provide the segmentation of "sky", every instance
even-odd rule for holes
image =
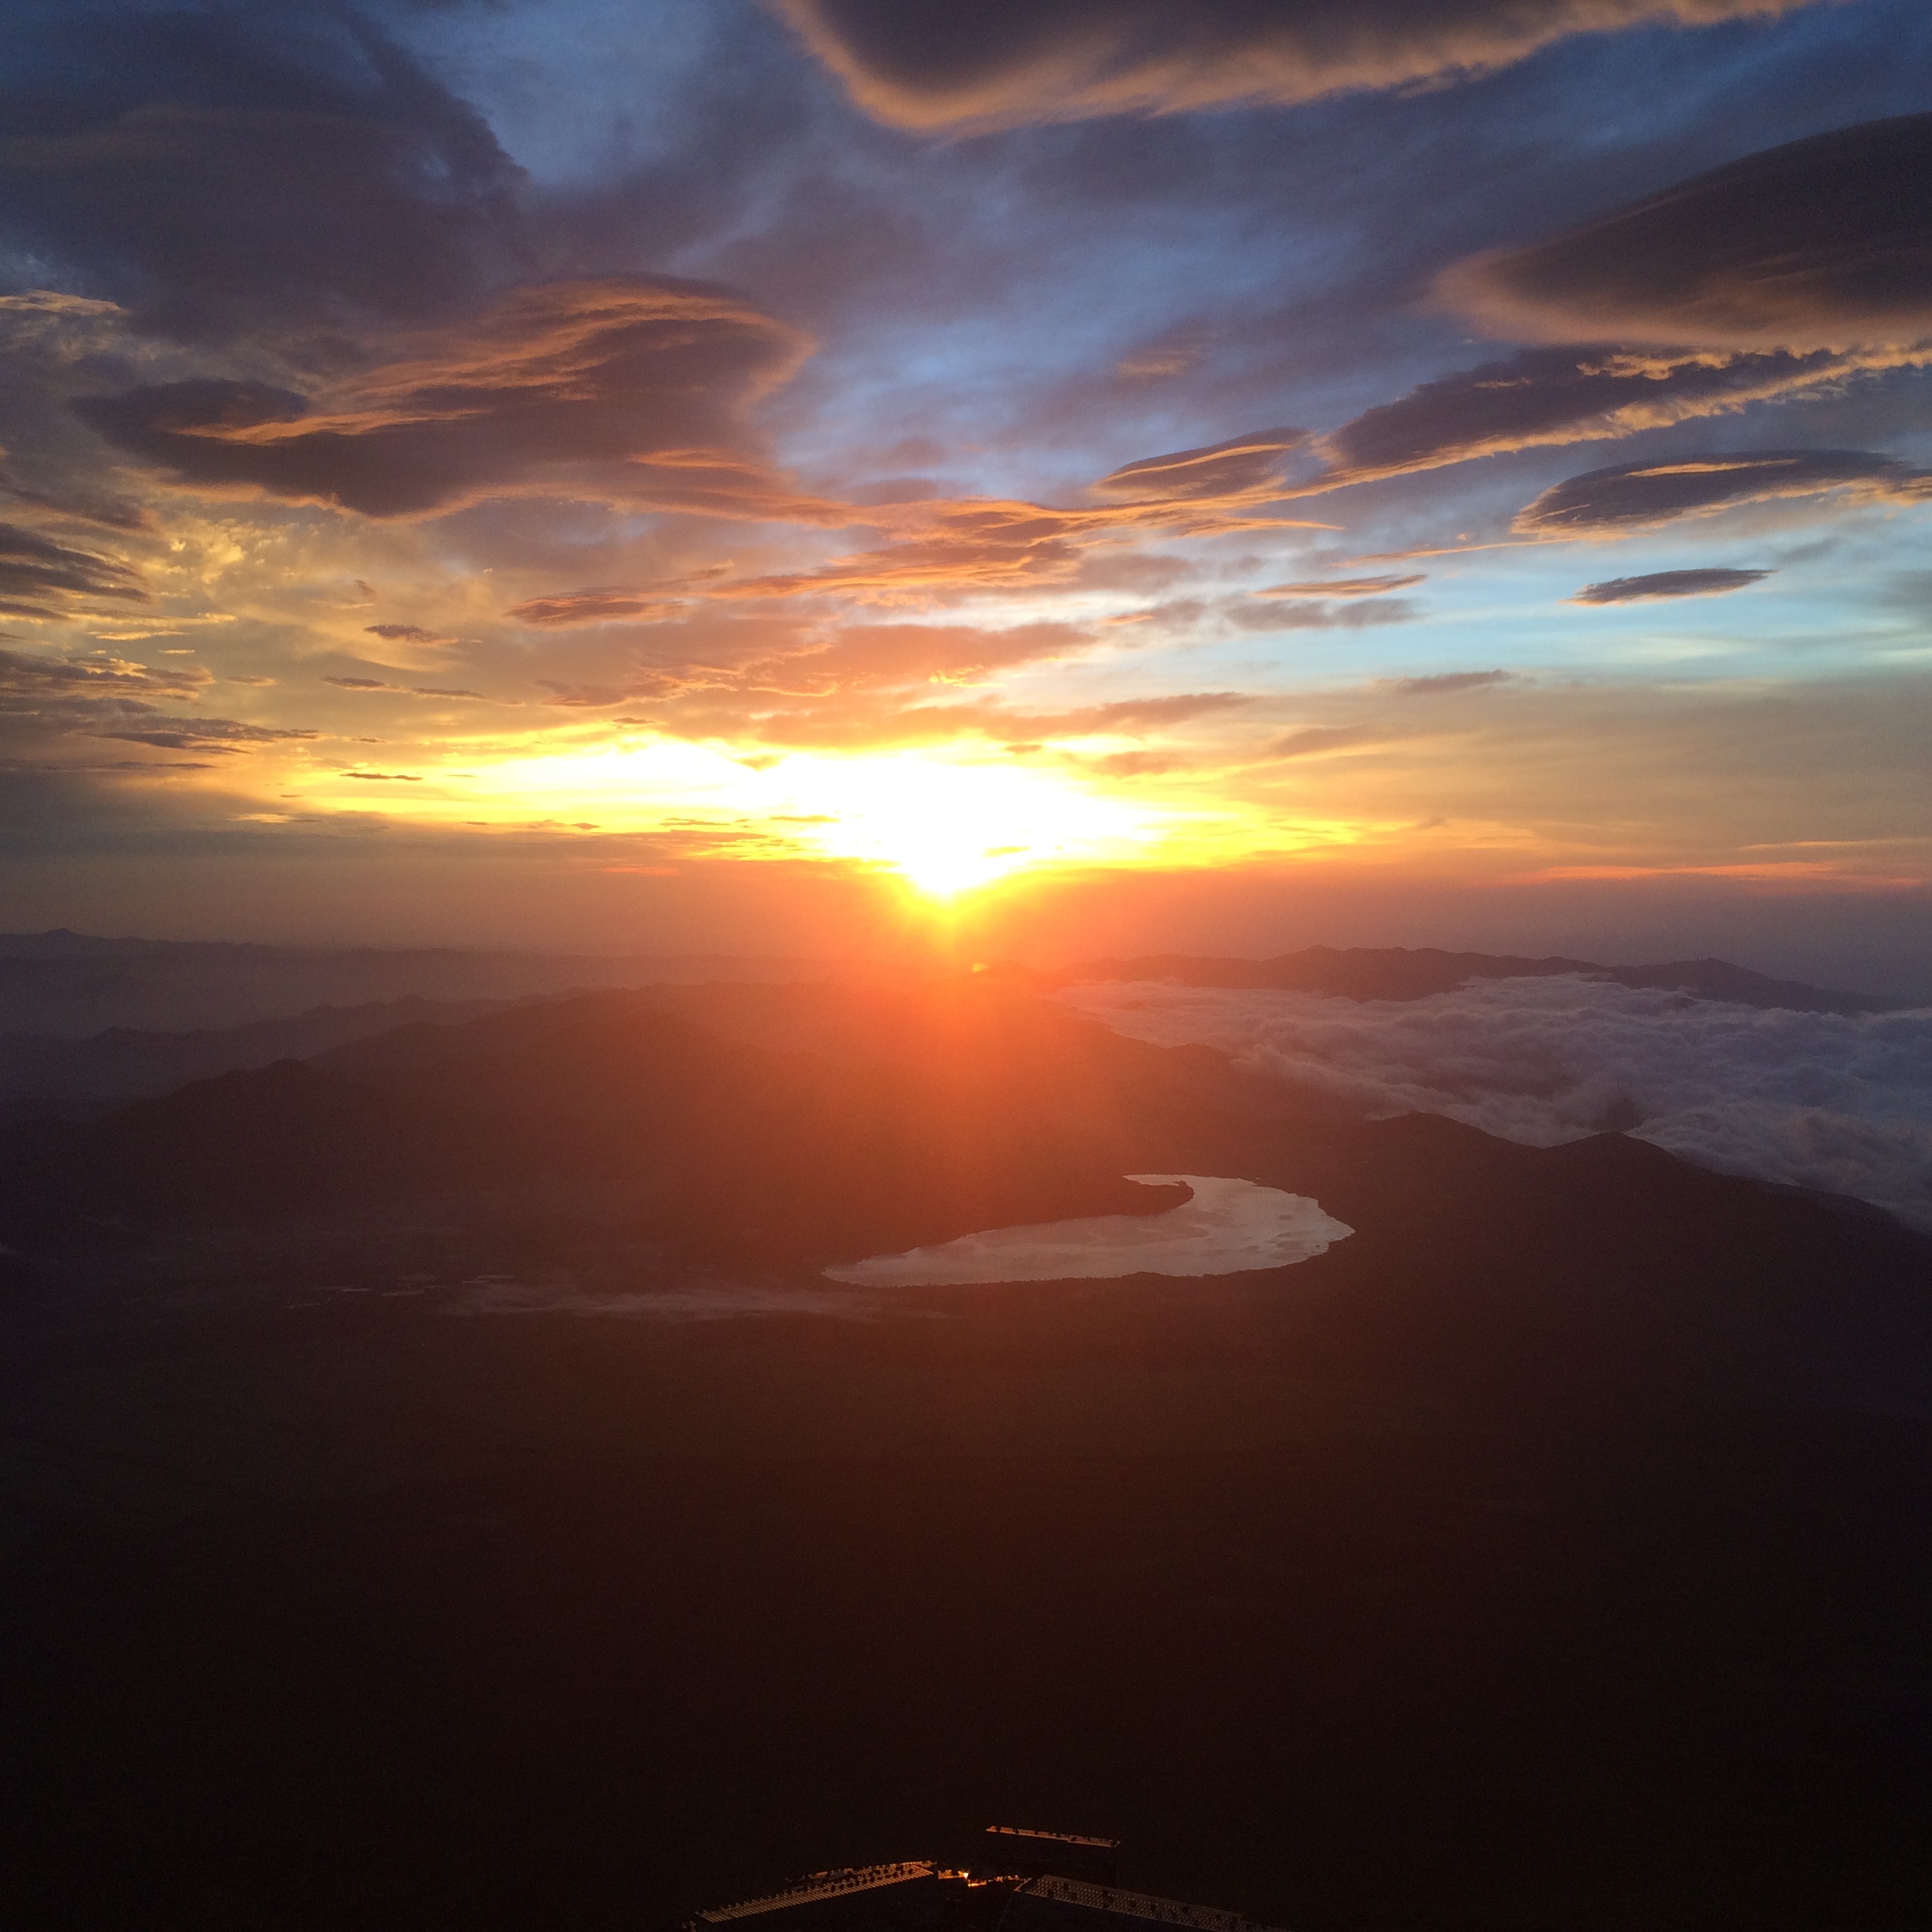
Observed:
[[[1035,957],[1399,942],[1642,958],[1716,953],[1889,990],[1932,991],[1932,11],[1900,0],[992,0],[969,9],[880,0],[6,1],[0,227],[0,926],[205,937],[832,954],[901,942]]]

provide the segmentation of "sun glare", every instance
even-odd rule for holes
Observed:
[[[890,758],[788,760],[765,776],[792,810],[788,815],[829,856],[872,861],[889,867],[929,897],[947,899],[1029,867],[1057,863],[1099,861],[1144,849],[1154,835],[1145,814],[1048,775],[1006,766],[953,764],[906,754]]]
[[[944,900],[1031,867],[1143,859],[1174,832],[1175,814],[1089,792],[1065,777],[1011,765],[945,760],[914,753],[833,758],[800,753],[757,768],[713,748],[664,742],[506,760],[424,787],[409,803],[474,821],[484,811],[500,823],[530,822],[533,814],[587,829],[646,836],[668,829],[681,839],[724,833],[742,857],[814,855],[890,869],[923,894]]]

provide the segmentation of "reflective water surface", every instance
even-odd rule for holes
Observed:
[[[1191,1201],[1157,1216],[1106,1215],[998,1229],[964,1237],[952,1241],[826,1268],[829,1278],[857,1286],[909,1286],[1116,1278],[1144,1273],[1196,1278],[1282,1267],[1310,1259],[1354,1232],[1309,1198],[1239,1179],[1192,1175],[1143,1174],[1128,1178],[1149,1185],[1185,1182],[1194,1190]]]

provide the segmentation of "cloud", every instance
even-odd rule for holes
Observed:
[[[1050,743],[1099,737],[1144,737],[1200,718],[1215,717],[1255,702],[1248,693],[1222,691],[1181,693],[1046,712],[1018,712],[993,700],[945,704],[889,705],[866,694],[775,708],[734,696],[710,705],[689,702],[662,713],[622,721],[697,738],[721,736],[785,747],[871,748],[944,743],[968,739],[1037,750]]]
[[[1115,376],[1128,381],[1156,380],[1185,374],[1198,365],[1210,345],[1212,333],[1204,325],[1186,324],[1167,331],[1117,360],[1114,369]]]
[[[1758,1009],[1568,976],[1472,982],[1455,992],[1410,1002],[1357,1002],[1294,993],[1230,991],[1142,983],[1081,985],[1060,996],[1068,1004],[1131,1035],[1168,1046],[1196,1041],[1229,1050],[1241,1065],[1342,1098],[1376,1116],[1416,1111],[1439,1114],[1528,1144],[1553,1145],[1633,1120],[1640,1136],[1708,1166],[1858,1196],[1932,1230],[1932,1011],[1855,1017]]]
[[[309,729],[270,727],[221,718],[177,717],[152,724],[142,721],[151,706],[122,707],[129,713],[124,722],[110,726],[106,719],[85,734],[98,738],[142,743],[163,748],[228,751],[245,745],[316,739],[319,733]]]
[[[365,632],[391,642],[403,642],[437,645],[447,644],[455,641],[451,638],[436,633],[421,626],[410,623],[380,623],[365,626]]]
[[[519,174],[477,113],[437,84],[366,17],[346,6],[283,0],[275,6],[144,7],[74,1],[13,19],[0,105],[11,136],[0,143],[0,193],[11,238],[23,255],[138,311],[145,323],[180,335],[224,337],[264,324],[311,330],[376,317],[422,316],[471,296],[504,263],[503,236],[515,229]]]
[[[1286,759],[1318,754],[1331,751],[1342,749],[1370,739],[1373,735],[1365,727],[1320,727],[1301,729],[1283,736],[1267,749],[1268,758]]]
[[[831,596],[879,603],[945,594],[1071,585],[1089,567],[1093,549],[1136,535],[1202,536],[1248,530],[1331,526],[1243,515],[1252,506],[1271,502],[1280,492],[1273,484],[1256,485],[1245,471],[1224,475],[1227,495],[1149,498],[1069,508],[990,499],[961,499],[891,506],[865,513],[864,521],[889,530],[900,541],[836,560],[807,572],[723,582],[709,594],[732,599]]]
[[[1672,571],[1611,579],[1584,586],[1569,602],[1585,605],[1604,605],[1630,601],[1716,595],[1745,588],[1774,573],[1768,570],[1705,567]]]
[[[59,657],[41,657],[0,649],[0,716],[55,738],[70,734],[177,749],[230,751],[244,745],[316,737],[313,730],[262,726],[229,719],[185,717],[163,713],[152,699],[182,702],[193,698],[213,679],[198,668],[170,666],[156,670],[103,652]]]
[[[1932,337],[1932,113],[1850,126],[1753,155],[1531,247],[1477,256],[1451,269],[1439,283],[1440,297],[1496,335],[1521,340],[1623,340],[1750,349],[1825,349],[1922,343]]]
[[[1513,674],[1499,668],[1487,671],[1445,673],[1376,680],[1376,688],[1398,697],[1424,697],[1451,695],[1468,691],[1489,689],[1515,681]]]
[[[101,490],[84,487],[51,489],[31,486],[0,468],[0,494],[66,521],[78,522],[122,534],[146,533],[155,528],[155,519],[144,507]]]
[[[704,285],[636,277],[524,286],[474,322],[391,340],[389,357],[312,399],[258,382],[208,377],[76,400],[75,413],[111,444],[204,490],[332,504],[376,517],[421,516],[496,495],[540,489],[720,514],[797,513],[798,500],[768,474],[738,454],[743,407],[790,376],[808,349],[804,337],[730,293]]]
[[[0,613],[32,620],[59,619],[88,598],[103,598],[144,602],[148,600],[133,570],[124,564],[66,546],[17,526],[0,523]]]
[[[1280,498],[1279,459],[1301,432],[1269,431],[1202,448],[1143,460],[1118,469],[1093,487],[1098,495],[1121,500],[1065,507],[990,498],[936,499],[844,511],[838,520],[869,524],[888,534],[889,542],[798,573],[720,581],[710,571],[702,595],[722,601],[834,597],[863,602],[888,603],[1006,590],[1067,586],[1093,576],[1095,551],[1140,535],[1199,536],[1327,526],[1245,514]],[[531,601],[512,613],[546,625],[586,621],[633,594],[648,599],[647,592],[580,592]]]
[[[1415,621],[1421,612],[1411,600],[1394,598],[1355,601],[1346,596],[1335,604],[1286,601],[1256,605],[1232,605],[1224,608],[1223,616],[1239,629],[1267,633],[1301,630],[1330,629],[1359,630]]]
[[[832,732],[841,743],[863,736],[876,718],[888,733],[906,728],[904,701],[882,700],[883,693],[938,695],[934,687],[972,687],[1015,666],[1074,656],[1092,647],[1095,636],[1081,625],[1044,622],[994,627],[945,623],[851,623],[807,628],[781,619],[703,618],[660,627],[634,646],[629,665],[607,665],[602,678],[549,677],[537,680],[549,705],[587,710],[645,704],[655,707],[650,716],[621,719],[704,739],[776,732],[780,715],[794,715],[808,733]],[[920,706],[912,722],[920,738],[971,732],[987,721],[987,732],[1005,740],[1024,736],[1008,714],[975,702],[971,708]]]
[[[827,641],[749,665],[737,680],[750,687],[805,695],[932,683],[964,683],[1020,664],[1069,656],[1091,647],[1092,636],[1077,625],[1039,622],[999,629],[927,624],[852,625],[841,629]]]
[[[1894,459],[1861,451],[1808,449],[1690,456],[1607,468],[1571,478],[1547,490],[1518,514],[1512,527],[1525,535],[1561,537],[1608,534],[1747,504],[1844,491],[1863,499],[1912,502],[1932,499],[1932,474]]]
[[[41,657],[0,649],[0,699],[24,700],[102,697],[189,699],[212,680],[210,673],[197,667],[172,665],[155,668],[101,651],[58,657]]]
[[[548,691],[552,695],[542,701],[545,705],[576,709],[605,709],[631,701],[645,694],[632,686],[599,686],[546,679],[535,680],[540,688]]]
[[[1225,501],[1278,496],[1283,458],[1306,440],[1306,431],[1273,428],[1215,444],[1136,461],[1111,472],[1091,486],[1097,496],[1140,500]]]
[[[1354,0],[1344,8],[1329,0],[987,0],[970,9],[907,6],[903,0],[777,0],[773,2],[864,110],[882,122],[918,129],[983,129],[1126,113],[1178,112],[1245,103],[1299,103],[1346,89],[1397,87],[1506,66],[1567,35],[1659,22],[1688,25],[1789,11],[1802,0]]]
[[[1279,458],[1298,432],[1269,432],[1124,466],[1095,488],[1122,500],[1065,507],[989,498],[931,499],[858,507],[802,498],[773,502],[765,515],[829,525],[865,525],[882,532],[888,541],[802,571],[731,578],[728,564],[645,586],[607,586],[551,593],[518,603],[507,614],[536,628],[559,628],[616,621],[657,624],[687,614],[696,603],[829,597],[879,605],[1106,581],[1110,563],[1129,579],[1184,576],[1190,567],[1170,561],[1095,554],[1136,535],[1202,536],[1248,530],[1329,526],[1244,514],[1279,498]]]
[[[1750,404],[1822,393],[1867,370],[1914,360],[1911,357],[1775,352],[1732,354],[1680,350],[1642,350],[1573,346],[1530,350],[1421,385],[1404,399],[1370,409],[1320,441],[1329,467],[1294,492],[1301,495],[1527,448],[1617,437],[1683,421],[1733,413]]]
[[[603,587],[556,593],[526,601],[511,608],[506,614],[511,619],[533,627],[554,628],[621,620],[649,623],[676,614],[683,607],[678,602],[627,587]]]
[[[1007,740],[1031,739],[1042,741],[1088,736],[1136,736],[1245,706],[1254,701],[1248,693],[1220,692],[1174,694],[1166,697],[1126,700],[1052,713],[1014,713],[995,705],[920,707],[900,713],[901,723],[928,721],[952,732],[964,727]]]
[[[1135,751],[1108,754],[1087,762],[1088,768],[1110,779],[1124,780],[1163,775],[1179,769],[1182,761],[1167,753]],[[1010,751],[1019,748],[1009,747]]]
[[[1263,598],[1321,598],[1380,596],[1425,582],[1425,574],[1282,583],[1256,590],[1249,594]]]
[[[320,682],[354,692],[395,694],[456,699],[488,701],[485,694],[466,688],[425,687],[402,684],[368,677],[349,676],[324,676]]]

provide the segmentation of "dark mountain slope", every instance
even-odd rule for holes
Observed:
[[[1605,975],[1614,983],[1635,988],[1654,987],[1687,991],[1701,998],[1759,1008],[1854,1014],[1899,1010],[1913,1002],[1883,1000],[1855,993],[1818,988],[1802,983],[1769,977],[1716,958],[1649,965],[1610,967]]]
[[[654,1008],[648,996],[614,994],[514,1009],[457,1027],[415,1026],[338,1051],[313,1067],[289,1062],[200,1083],[77,1129],[17,1136],[9,1170],[7,1227],[44,1234],[77,1216],[117,1216],[158,1227],[189,1220],[249,1223],[301,1212],[351,1215],[380,1207],[489,1196],[541,1200],[549,1211],[631,1229],[692,1253],[786,1261],[917,1244],[992,1225],[1098,1212],[1148,1211],[1159,1199],[1121,1179],[1139,1155],[1201,1141],[1207,1122],[1233,1123],[1249,1090],[1211,1053],[1168,1054],[1004,994],[969,987],[930,996],[914,1016],[885,1012],[881,1033],[909,1030],[915,1046],[845,1060],[726,1038]]]
[[[0,1240],[44,1245],[107,1216],[134,1234],[328,1217],[344,1227],[404,1213],[461,1224],[510,1211],[542,1218],[554,1255],[586,1230],[653,1244],[672,1256],[810,1273],[827,1260],[894,1250],[989,1227],[1166,1205],[1121,1177],[1144,1170],[1242,1175],[1315,1198],[1357,1232],[1316,1260],[1270,1278],[1299,1335],[1293,1361],[1340,1377],[1393,1378],[1432,1401],[1564,1402],[1603,1394],[1932,1407],[1932,1245],[1870,1210],[1709,1172],[1615,1134],[1552,1149],[1520,1146],[1430,1115],[1367,1123],[1301,1103],[1206,1048],[1163,1049],[1129,1040],[1010,990],[972,980],[899,992],[815,987],[606,994],[515,1008],[459,1026],[413,1026],[300,1065],[228,1076],[16,1148]]]
[[[1332,1368],[1391,1376],[1438,1397],[1488,1391],[1507,1406],[1569,1404],[1601,1396],[1652,1402],[1794,1402],[1932,1412],[1932,1241],[1859,1204],[1706,1171],[1642,1141],[1609,1133],[1549,1149],[1518,1146],[1436,1116],[1410,1115],[1279,1142],[1256,1177],[1316,1197],[1357,1234],[1282,1279],[1283,1290],[1309,1303],[1301,1346]]]
[[[0,1106],[18,1118],[41,1112],[97,1108],[169,1092],[192,1080],[318,1054],[339,1046],[414,1024],[451,1024],[500,1009],[501,1000],[438,1001],[412,997],[351,1006],[320,1005],[294,1015],[234,1027],[172,1032],[114,1027],[80,1041],[20,1035],[0,1036]]]
[[[400,1034],[151,1102],[36,1151],[72,1194],[174,1222],[136,1294],[81,1249],[47,1265],[45,1301],[110,1279],[72,1318],[0,1301],[0,1922],[39,1928],[658,1926],[807,1867],[920,1852],[996,1817],[1123,1834],[1133,1884],[1314,1932],[1655,1926],[1720,1932],[1879,1931],[1932,1923],[1930,1755],[1932,1247],[1870,1213],[1702,1171],[1615,1135],[1537,1150],[1427,1116],[1368,1123],[1293,1112],[1204,1049],[1166,1054],[979,985],[915,995],[751,990],[582,1000]],[[809,1274],[816,1223],[782,1228],[758,1312],[732,1320],[473,1318],[466,1286],[305,1295],[294,1282],[394,1282],[316,1216],[265,1267],[220,1275],[221,1230],[180,1214],[263,1214],[307,1188],[346,1225],[365,1183],[459,1223],[496,1197],[552,1196],[579,1222],[680,1176],[719,1245],[739,1177],[886,1245],[868,1176],[919,1211],[1021,1219],[1024,1197],[1142,1170],[1238,1174],[1313,1195],[1357,1231],[1301,1267],[1215,1279],[1033,1284],[840,1301]],[[680,1260],[659,1277],[699,1301],[704,1271]]]
[[[811,979],[826,975],[823,961],[713,957],[620,957],[438,949],[339,948],[98,937],[58,930],[40,934],[0,934],[0,1011],[7,1032],[78,1040],[115,1025],[145,1029],[220,1028],[289,1016],[323,1004],[358,1005],[414,996],[443,1000],[499,1000],[592,988],[716,979]]]

